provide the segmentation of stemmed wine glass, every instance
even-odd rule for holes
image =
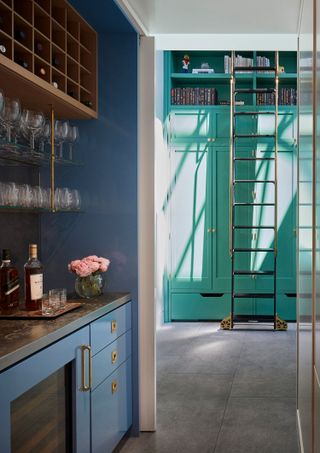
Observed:
[[[42,112],[37,112],[30,110],[25,109],[22,113],[21,120],[21,125],[24,132],[28,134],[30,133],[30,147],[33,152],[35,148],[35,135],[41,131],[43,127],[44,121],[44,116]]]
[[[39,149],[40,153],[44,154],[45,150],[45,144],[50,143],[51,137],[51,122],[46,118],[45,117],[43,125],[41,129],[37,135],[37,138],[39,142]]]
[[[12,142],[12,129],[18,122],[20,118],[21,114],[21,105],[19,99],[10,99],[6,97],[4,100],[4,106],[2,110],[0,110],[0,118],[6,129],[7,136],[7,140],[9,144]]]
[[[58,158],[63,160],[63,144],[66,140],[68,136],[69,127],[69,123],[66,121],[57,120],[55,123],[55,128],[54,132],[55,136],[55,141],[57,145],[58,147],[59,145],[59,154]]]
[[[69,160],[72,161],[73,157],[73,145],[79,141],[79,129],[77,126],[73,126],[69,125],[67,140],[67,141],[69,145]]]

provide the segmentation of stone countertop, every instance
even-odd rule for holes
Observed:
[[[83,299],[72,300],[72,302],[83,302],[82,306],[55,319],[35,320],[0,319],[0,372],[9,367],[55,342],[126,303],[131,300],[131,293],[107,293],[89,301]]]

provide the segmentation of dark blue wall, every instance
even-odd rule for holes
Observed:
[[[137,254],[137,65],[138,37],[112,2],[98,1],[72,1],[74,5],[85,18],[94,26],[97,21],[100,32],[102,25],[106,31],[99,33],[99,116],[97,120],[79,121],[80,140],[74,153],[84,158],[84,166],[77,168],[57,168],[56,186],[79,188],[83,196],[83,213],[75,214],[71,213],[47,214],[42,217],[41,228],[42,235],[41,256],[45,269],[45,288],[66,286],[70,292],[74,287],[74,275],[67,272],[67,265],[70,260],[93,254],[108,257],[111,261],[111,265],[106,275],[107,283],[107,291],[131,291],[134,299],[133,308],[134,416],[134,433],[138,433],[138,319],[137,296],[138,263]],[[121,33],[107,32],[109,24],[112,31],[118,23]]]

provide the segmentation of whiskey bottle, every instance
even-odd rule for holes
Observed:
[[[43,293],[43,268],[41,263],[38,259],[37,254],[37,244],[29,244],[29,258],[24,266],[25,280],[25,302],[26,310],[37,310],[41,308],[41,304]]]
[[[11,265],[11,255],[10,250],[6,249],[2,249],[2,262],[0,268],[0,312],[5,313],[11,312],[18,308],[19,302],[19,289],[20,285],[19,281],[19,277],[17,269]]]

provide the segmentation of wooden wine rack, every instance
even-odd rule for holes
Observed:
[[[0,55],[0,87],[8,97],[19,97],[25,106],[43,111],[47,114],[53,106],[57,116],[63,118],[97,118],[97,33],[84,20],[66,0],[0,0],[0,45],[5,46],[6,52]],[[22,32],[23,40],[16,35]],[[22,67],[21,62],[27,67]]]

